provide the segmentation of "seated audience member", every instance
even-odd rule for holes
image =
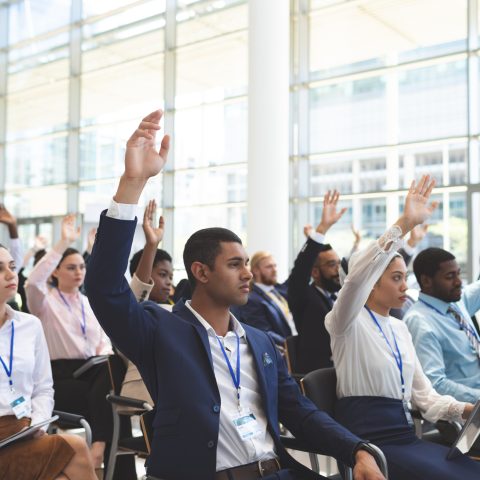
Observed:
[[[426,374],[439,393],[451,395],[460,401],[476,402],[480,397],[480,339],[470,317],[480,309],[480,280],[468,285],[462,290],[462,281],[460,277],[460,268],[453,254],[440,248],[427,248],[418,254],[413,264],[414,272],[421,289],[419,300],[407,313],[404,320],[412,336],[418,357]]]
[[[78,378],[73,378],[73,372],[83,365],[90,357],[112,353],[110,342],[95,317],[88,300],[79,290],[85,278],[85,263],[78,251],[68,247],[80,236],[80,229],[75,228],[75,215],[68,215],[63,219],[61,227],[61,239],[42,259],[30,273],[26,286],[26,291],[29,310],[41,320],[44,330],[51,358],[55,393],[55,408],[73,413],[84,414],[91,426],[93,442],[91,451],[96,469],[102,465],[105,443],[111,439],[113,429],[111,407],[105,398],[110,389],[110,379],[106,363],[93,366]],[[52,276],[53,287],[47,283]]]
[[[157,248],[163,238],[164,230],[164,219],[160,216],[158,228],[153,228],[153,219],[156,208],[155,200],[151,200],[144,211],[143,228],[146,240],[145,248],[134,255],[130,262],[130,273],[132,277],[130,287],[139,303],[150,299],[170,311],[171,307],[169,296],[173,275],[172,259],[168,253]],[[153,406],[153,402],[137,368],[133,362],[127,359],[127,371],[122,386],[121,395],[145,401]]]
[[[163,238],[164,230],[164,219],[160,216],[158,228],[153,228],[153,219],[156,209],[156,204],[155,200],[151,200],[144,211],[143,228],[146,240],[144,248],[133,255],[130,262],[130,273],[132,277],[130,286],[137,299],[141,302],[148,299],[159,304],[172,305],[170,298],[170,294],[173,278],[173,269],[171,256],[165,251],[157,248]]]
[[[261,330],[266,331],[279,346],[283,346],[286,337],[297,334],[295,324],[286,299],[286,290],[287,282],[282,285],[277,285],[277,265],[272,255],[267,252],[260,251],[254,254],[251,260],[250,265],[253,276],[253,280],[248,298],[248,302],[244,305],[234,308],[233,313],[242,321]]]
[[[6,302],[16,295],[18,282],[14,261],[7,249],[0,245],[0,357],[1,361],[0,376],[0,441],[33,424],[49,419],[52,415],[53,399],[52,377],[48,349],[40,321],[34,316],[13,310]],[[0,448],[0,478],[20,480],[50,480],[55,479],[92,480],[96,478],[89,452],[85,441],[76,435],[47,435],[44,428],[28,439]],[[17,403],[15,407],[11,407],[13,402]]]
[[[3,204],[0,204],[0,222],[8,227],[10,241],[9,244],[9,249],[10,253],[14,260],[18,269],[22,265],[23,261],[23,249],[21,241],[18,235],[17,221],[15,217],[9,212]],[[15,310],[21,310],[15,298],[14,297],[9,300],[9,305]]]
[[[190,300],[192,295],[192,291],[191,286],[188,280],[189,279],[181,279],[177,285],[176,285],[174,294],[172,299],[173,299],[174,304],[181,300],[185,302],[186,300]]]
[[[298,254],[288,281],[288,297],[291,310],[297,323],[299,334],[296,363],[298,372],[307,373],[316,369],[334,366],[331,358],[330,337],[324,326],[324,320],[326,315],[331,309],[337,297],[337,293],[340,288],[339,271],[340,259],[330,245],[324,243],[325,236],[329,229],[339,220],[346,210],[337,211],[336,207],[340,194],[336,191],[325,193],[321,222],[314,231],[310,231],[306,243]]]
[[[449,449],[441,445],[423,441],[416,437],[408,406],[410,400],[430,422],[440,419],[461,421],[473,411],[473,404],[459,402],[450,396],[443,396],[436,392],[423,372],[406,325],[401,321],[389,316],[390,308],[401,306],[405,299],[407,266],[398,251],[402,244],[402,239],[416,224],[421,224],[430,216],[436,205],[427,205],[435,183],[426,176],[417,185],[413,181],[407,195],[402,216],[382,236],[363,251],[351,256],[348,276],[332,309],[326,316],[325,325],[331,336],[333,358],[337,375],[337,391],[336,418],[355,433],[368,439],[379,446],[387,457],[390,480],[449,480],[453,479],[472,480],[480,478],[480,465],[463,454],[452,460],[445,459]]]
[[[323,478],[296,462],[284,449],[279,439],[279,421],[307,444],[354,467],[355,480],[383,479],[373,458],[363,448],[362,441],[339,425],[305,398],[287,372],[284,362],[270,337],[264,332],[238,322],[229,310],[231,305],[240,305],[247,301],[251,277],[246,253],[239,238],[231,231],[221,228],[210,228],[195,232],[185,244],[184,263],[193,291],[192,300],[176,305],[172,313],[151,302],[137,302],[124,276],[136,225],[132,208],[138,201],[148,179],[158,174],[165,163],[169,147],[169,137],[163,137],[159,152],[155,148],[155,139],[162,113],[157,110],[144,118],[127,143],[124,172],[109,210],[102,214],[86,278],[87,292],[94,311],[112,340],[138,367],[156,406],[152,450],[147,462],[147,474],[171,480],[205,480],[235,478],[253,480],[258,478],[291,480]]]

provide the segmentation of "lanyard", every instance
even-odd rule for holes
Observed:
[[[11,329],[10,354],[9,363],[9,367],[8,369],[3,359],[0,356],[0,361],[6,373],[9,380],[9,385],[12,392],[13,392],[13,384],[11,376],[12,376],[13,364],[14,339],[14,323],[12,318]]]
[[[85,340],[87,339],[86,334],[86,321],[84,305],[80,293],[79,295],[80,303],[81,305],[82,319],[80,323],[81,330]],[[74,317],[76,317],[69,303],[58,288],[57,289],[60,297],[70,312]]]
[[[480,340],[478,336],[478,333],[469,325],[468,324],[466,320],[465,320],[461,327],[465,327],[470,333],[472,335],[478,340]],[[422,299],[419,299],[421,302],[441,315],[445,317],[452,318],[446,314],[447,313],[442,312],[432,305],[428,303]],[[456,311],[459,316],[463,317],[463,316],[460,311],[459,311],[450,304],[451,309]]]
[[[240,340],[238,334],[234,332],[236,336],[237,342],[237,352],[236,371],[236,375],[233,369],[231,363],[228,357],[222,342],[217,335],[217,340],[221,349],[229,370],[232,380],[237,391],[237,397],[238,407],[240,411]]]
[[[396,350],[396,354],[393,349],[390,342],[386,336],[381,326],[372,311],[365,305],[365,309],[367,310],[370,315],[372,319],[379,329],[395,359],[398,368],[400,373],[401,387],[403,400],[405,395],[405,383],[403,373],[403,362],[402,358],[396,339],[395,335],[392,328],[390,327],[392,334]]]

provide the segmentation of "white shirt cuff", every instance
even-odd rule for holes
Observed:
[[[407,255],[412,256],[415,254],[416,250],[416,248],[409,245],[407,241],[405,241],[403,246],[403,250],[405,251]]]
[[[325,235],[315,231],[310,234],[310,238],[317,243],[321,244],[325,243]]]
[[[112,218],[123,220],[134,220],[136,216],[137,204],[129,204],[117,203],[112,197],[111,203],[109,207],[106,215]]]

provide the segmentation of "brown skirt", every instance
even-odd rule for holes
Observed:
[[[56,478],[70,461],[74,454],[74,450],[65,439],[58,435],[45,435],[35,439],[21,440],[13,444],[0,449],[0,479],[11,480],[51,480]],[[14,415],[0,417],[0,439],[3,439],[19,431],[30,424],[30,419],[26,418],[18,419]]]

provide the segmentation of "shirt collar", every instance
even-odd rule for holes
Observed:
[[[447,311],[450,306],[450,303],[445,302],[442,300],[432,296],[426,294],[420,291],[419,296],[419,300],[422,300],[429,305],[433,307],[437,310],[443,314],[447,314]]]
[[[186,307],[190,310],[206,330],[209,335],[215,337],[217,336],[215,331],[211,325],[191,306],[191,300],[187,300],[185,303]],[[246,337],[245,331],[239,321],[235,317],[231,312],[230,315],[230,325],[240,338],[242,337]]]
[[[326,297],[326,298],[331,299],[331,295],[337,295],[333,292],[329,292],[322,288],[316,285],[315,284],[315,288]]]

